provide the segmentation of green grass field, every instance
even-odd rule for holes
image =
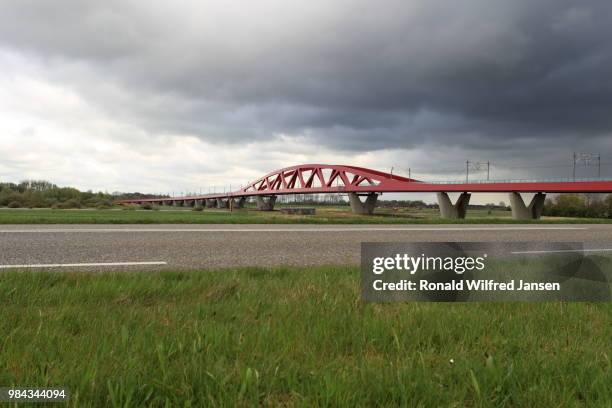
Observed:
[[[535,223],[606,223],[612,221],[607,219],[599,219],[547,217],[537,221],[513,220],[509,211],[470,210],[465,220],[450,220],[440,218],[438,211],[433,209],[410,209],[396,210],[380,208],[371,216],[356,215],[351,213],[349,207],[317,207],[315,216],[285,215],[279,211],[265,212],[248,209],[231,211],[225,210],[205,210],[200,212],[187,210],[127,210],[115,209],[103,210],[93,209],[71,210],[33,209],[0,209],[0,224],[188,224],[259,224],[263,223],[278,224],[399,224],[412,223],[416,224],[433,223]]]
[[[73,394],[69,406],[292,406],[527,407],[612,407],[612,304],[570,303],[486,303],[452,304],[421,303],[363,304],[359,299],[359,269],[330,267],[313,269],[250,269],[215,271],[88,274],[84,273],[8,272],[0,274],[0,385],[67,386]]]

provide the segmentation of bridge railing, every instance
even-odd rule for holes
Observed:
[[[431,184],[486,184],[509,183],[540,183],[573,182],[611,181],[612,179],[606,178],[554,178],[550,179],[506,179],[484,180],[461,180],[441,181],[437,180],[433,181],[420,180],[424,183]]]

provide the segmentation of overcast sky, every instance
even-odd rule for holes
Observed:
[[[44,179],[78,188],[111,191],[176,192],[242,184],[276,168],[307,162],[359,165],[404,174],[411,168],[413,177],[424,179],[459,179],[464,177],[465,160],[492,162],[491,178],[570,177],[572,151],[602,153],[603,175],[612,177],[612,125],[612,2],[551,0],[395,1],[322,0],[196,1],[134,1],[2,0],[0,14],[0,180]],[[596,176],[595,168],[579,168],[579,176]]]

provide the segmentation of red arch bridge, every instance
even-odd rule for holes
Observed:
[[[523,180],[448,182],[426,182],[361,167],[340,165],[305,164],[285,168],[271,172],[237,191],[181,197],[121,200],[119,204],[151,204],[181,206],[204,206],[210,208],[242,208],[248,197],[254,197],[259,210],[269,211],[273,209],[278,195],[332,193],[347,194],[353,212],[359,214],[372,214],[379,195],[383,193],[412,192],[433,192],[437,194],[441,216],[445,218],[464,218],[470,198],[471,193],[509,193],[513,217],[517,219],[538,219],[541,215],[546,193],[612,193],[612,180],[585,180],[529,181]],[[535,193],[529,204],[524,203],[521,193]],[[459,193],[459,197],[454,204],[450,199],[448,193]]]

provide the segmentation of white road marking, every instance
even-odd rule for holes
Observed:
[[[130,228],[85,228],[63,229],[28,229],[0,230],[0,233],[8,234],[15,233],[104,233],[127,232],[237,232],[241,233],[254,232],[372,232],[417,231],[457,231],[461,232],[468,231],[527,231],[531,230],[535,231],[558,230],[587,230],[589,227],[469,227],[465,228],[449,227],[409,227],[373,228],[296,228],[292,229],[282,228],[238,228],[234,229],[226,228],[192,228],[186,229],[170,228],[166,229],[162,228],[144,228],[140,229]]]
[[[74,267],[87,267],[110,266],[131,266],[154,265],[167,265],[167,262],[109,262],[105,263],[77,263],[55,264],[33,264],[11,265],[0,265],[0,269],[27,268],[51,268]]]
[[[612,248],[604,248],[600,249],[570,249],[552,250],[548,250],[526,251],[515,251],[509,253],[513,254],[542,254],[549,253],[580,252],[605,252],[612,251]]]

